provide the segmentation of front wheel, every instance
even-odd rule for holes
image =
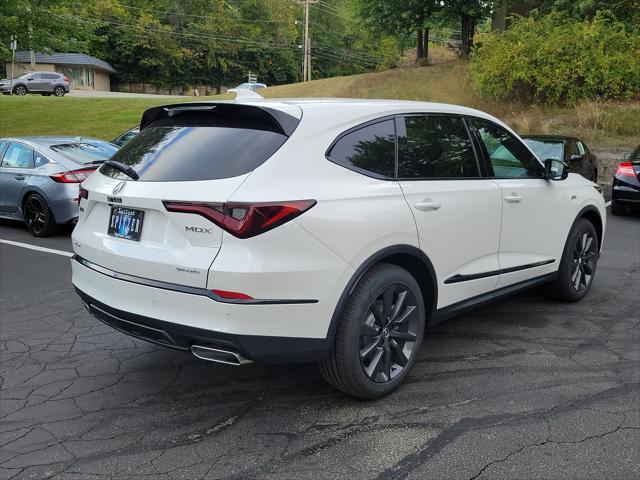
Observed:
[[[27,228],[32,235],[36,237],[45,237],[55,233],[57,225],[45,199],[37,194],[30,194],[25,200],[23,206],[23,215]]]
[[[64,88],[59,86],[54,88],[54,95],[58,97],[63,97],[65,94],[66,93]]]
[[[14,88],[14,94],[19,96],[23,96],[26,95],[27,91],[26,87],[22,85],[19,85]]]
[[[381,397],[395,390],[404,380],[414,363],[422,343],[425,325],[425,306],[420,288],[414,277],[407,271],[395,265],[378,264],[363,276],[343,308],[337,329],[334,349],[329,358],[320,364],[320,370],[326,381],[336,388],[352,396],[362,399],[372,399]]]
[[[568,302],[574,302],[583,298],[591,287],[595,274],[597,265],[599,248],[596,231],[592,223],[582,218],[576,221],[569,235],[560,264],[557,278],[547,285],[547,293],[554,298]]]

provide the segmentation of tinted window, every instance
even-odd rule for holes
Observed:
[[[118,147],[107,142],[91,141],[85,142],[78,142],[63,144],[53,145],[49,148],[59,153],[68,159],[78,163],[84,163],[82,164],[101,162],[110,158],[118,151]]]
[[[540,160],[552,159],[563,160],[563,142],[549,139],[539,139],[527,138],[523,140],[533,151]]]
[[[151,126],[145,128],[136,136],[122,147],[112,159],[130,165],[138,174],[141,181],[185,181],[227,178],[245,174],[255,169],[273,155],[287,139],[286,135],[274,131],[248,128],[216,126]],[[100,170],[103,174],[122,179],[130,178],[105,164]]]
[[[578,148],[575,142],[571,140],[567,140],[566,146],[567,150],[566,155],[567,156],[566,160],[570,160],[568,159],[573,155],[578,155],[579,153]]]
[[[19,168],[33,168],[33,150],[28,146],[18,143],[11,143],[7,149],[2,161],[2,167]]]
[[[50,161],[49,159],[37,151],[34,151],[34,164],[35,168],[48,164]]]
[[[363,127],[346,134],[337,140],[329,152],[328,156],[331,161],[355,170],[384,177],[395,178],[395,127],[393,118]]]
[[[42,74],[42,78],[50,80],[57,79],[59,78],[59,75],[57,74]]]
[[[398,178],[454,178],[475,177],[479,176],[478,170],[471,142],[462,119],[448,116],[409,116],[404,118],[406,134],[399,137]]]
[[[543,173],[543,167],[524,145],[513,135],[503,128],[489,121],[480,119],[473,119],[473,123],[478,131],[482,144],[493,168],[495,177],[541,177]]]

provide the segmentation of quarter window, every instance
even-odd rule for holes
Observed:
[[[407,179],[426,178],[473,178],[479,176],[478,169],[471,141],[462,119],[458,117],[430,115],[423,116],[408,116],[404,118],[405,131],[403,135],[399,135],[398,177]]]
[[[378,177],[393,178],[395,174],[395,127],[393,118],[368,125],[346,134],[336,141],[328,154],[328,158],[333,162],[362,173]]]
[[[14,168],[33,168],[33,150],[29,147],[25,145],[17,143],[11,143],[8,148],[3,158],[2,165],[3,167]]]
[[[476,118],[472,120],[474,125],[477,130],[484,148],[492,166],[495,177],[541,177],[543,174],[543,167],[529,150],[514,136],[505,129],[489,121]]]

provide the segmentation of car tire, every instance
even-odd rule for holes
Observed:
[[[60,86],[56,87],[55,87],[53,92],[56,97],[63,97],[65,94],[66,93],[64,88]]]
[[[622,203],[619,202],[615,200],[612,200],[611,205],[611,213],[616,216],[620,216],[625,214],[626,212],[626,206]]]
[[[54,217],[45,199],[39,194],[34,193],[27,196],[23,202],[23,217],[28,230],[34,237],[45,237],[54,234],[57,230],[58,226],[55,221]]]
[[[558,271],[557,278],[545,286],[548,295],[555,299],[567,302],[575,302],[583,298],[591,287],[596,271],[599,252],[599,245],[596,230],[592,223],[584,218],[580,218],[574,224],[569,234],[563,253]]]
[[[26,87],[22,85],[19,85],[14,88],[14,94],[19,96],[23,96],[26,95],[27,91]]]
[[[391,393],[401,384],[414,364],[422,343],[425,326],[426,310],[420,288],[414,277],[407,271],[397,266],[383,263],[376,265],[363,275],[341,311],[335,336],[335,344],[329,358],[319,364],[320,372],[328,383],[347,394],[360,399],[375,399]]]

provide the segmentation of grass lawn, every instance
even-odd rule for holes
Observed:
[[[521,133],[553,133],[579,136],[595,149],[630,149],[640,139],[640,102],[603,102],[597,101],[585,102],[573,107],[550,106],[540,107],[482,98],[470,83],[466,62],[454,61],[425,67],[403,67],[380,72],[318,80],[306,83],[272,87],[263,91],[265,97],[333,97],[390,98],[444,102],[474,107],[491,113],[505,121]],[[80,135],[111,139],[139,122],[142,111],[151,106],[174,102],[173,99],[145,99],[50,97],[35,95],[24,97],[0,96],[0,136],[47,134],[61,134]],[[185,101],[202,101],[206,98],[185,97]],[[232,96],[208,97],[208,99],[228,99]]]

